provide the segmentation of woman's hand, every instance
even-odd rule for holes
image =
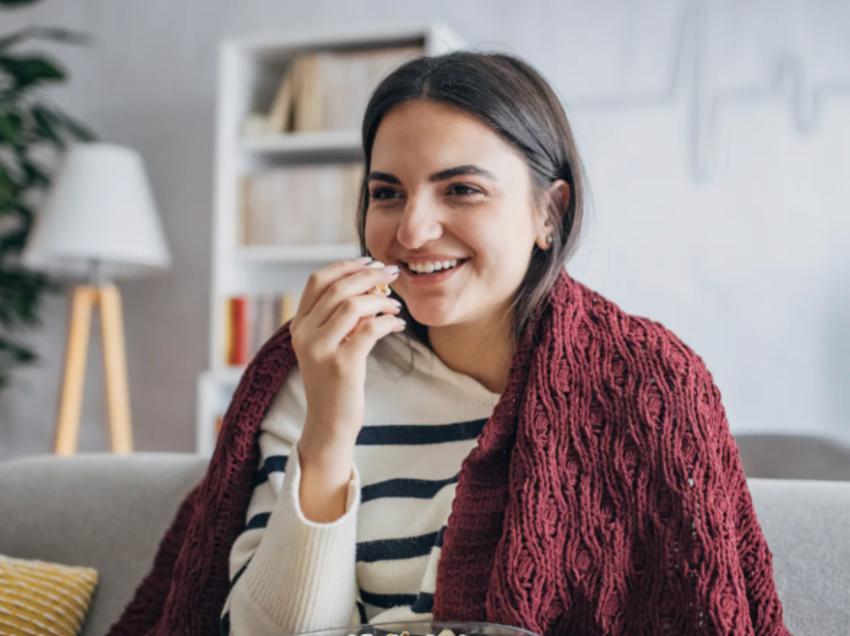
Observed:
[[[400,303],[394,299],[366,293],[374,286],[394,281],[400,272],[397,266],[374,269],[360,259],[338,262],[311,274],[291,325],[292,343],[303,379],[307,402],[307,418],[298,447],[302,470],[301,499],[306,518],[318,521],[338,518],[345,509],[344,488],[350,478],[354,444],[364,422],[366,358],[379,339],[391,333],[403,330],[405,323],[395,316],[400,310]],[[314,507],[314,519],[305,506]]]

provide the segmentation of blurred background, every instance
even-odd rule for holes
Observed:
[[[284,145],[264,149],[258,112],[269,112],[280,92],[279,81],[293,52],[279,48],[299,38],[331,41],[373,33],[408,33],[440,22],[469,48],[511,52],[527,60],[549,80],[565,104],[587,171],[590,193],[588,220],[577,255],[569,265],[572,275],[631,312],[662,322],[703,357],[721,391],[733,434],[807,435],[842,442],[850,440],[850,144],[850,4],[842,1],[782,0],[740,2],[509,0],[281,1],[45,0],[0,9],[0,37],[32,25],[62,27],[90,35],[82,46],[40,40],[20,49],[48,53],[68,71],[67,81],[43,87],[44,97],[84,124],[101,140],[135,149],[143,159],[171,256],[170,266],[158,276],[121,282],[134,445],[137,451],[208,452],[216,419],[238,374],[240,363],[215,350],[238,314],[228,298],[243,291],[276,294],[274,320],[287,311],[282,295],[319,264],[304,252],[269,263],[229,267],[221,241],[233,227],[221,217],[238,186],[220,180],[292,164],[299,155],[308,163],[355,156],[350,135],[337,134],[323,151],[315,137],[305,150]],[[19,335],[41,357],[34,365],[16,365],[0,395],[0,459],[53,451],[68,328],[68,294],[46,295],[38,314],[42,322]],[[109,449],[100,328],[96,313],[89,350],[78,451]],[[231,41],[232,75],[220,65],[224,41]],[[253,135],[254,142],[232,147],[222,140]],[[252,288],[279,275],[280,285]]]

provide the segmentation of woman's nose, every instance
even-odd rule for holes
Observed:
[[[443,233],[443,227],[439,212],[433,204],[421,199],[415,200],[411,198],[407,202],[397,233],[397,239],[406,249],[416,249],[441,237]]]

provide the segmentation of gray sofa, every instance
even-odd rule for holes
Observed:
[[[180,502],[201,479],[208,463],[203,457],[188,454],[148,453],[120,456],[104,453],[91,453],[68,457],[40,455],[0,462],[0,554],[91,567],[99,570],[100,580],[83,634],[87,636],[103,636],[118,616],[149,569],[158,541],[170,524]],[[773,554],[777,587],[784,606],[787,625],[796,636],[829,636],[850,633],[850,482],[753,479],[748,480],[759,519]]]

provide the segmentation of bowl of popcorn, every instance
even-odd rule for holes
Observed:
[[[463,622],[429,621],[411,621],[367,624],[355,627],[347,627],[312,632],[300,636],[539,636],[532,632],[519,628],[487,622]]]

